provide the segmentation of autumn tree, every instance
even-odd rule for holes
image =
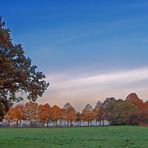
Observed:
[[[136,93],[131,93],[131,94],[127,96],[126,100],[132,103],[137,109],[137,111],[133,114],[130,116],[129,120],[129,124],[139,125],[143,124],[144,125],[146,124],[147,126],[148,122],[148,102],[144,102],[138,97]]]
[[[134,105],[138,110],[138,111],[142,110],[144,104],[142,100],[138,97],[136,93],[132,93],[127,96],[126,100]]]
[[[24,107],[24,114],[25,120],[29,121],[30,122],[30,126],[32,126],[32,122],[36,120],[37,118],[37,113],[38,109],[37,111],[38,107],[38,104],[30,101],[31,102],[27,102]]]
[[[42,123],[42,128],[46,122],[47,124],[47,128],[48,126],[50,118],[51,120],[51,115],[50,111],[51,109],[49,104],[45,104],[43,105],[39,105],[38,108],[37,116],[38,120]]]
[[[24,106],[20,104],[21,105],[18,105],[14,107],[14,111],[16,112],[16,120],[17,128],[19,126],[20,128],[21,124],[21,121],[24,120]]]
[[[94,119],[94,111],[91,105],[89,104],[88,103],[82,111],[81,117],[83,121],[87,122],[88,124],[89,127],[90,125],[90,124]]]
[[[136,110],[129,118],[128,123],[131,124],[137,125],[142,124],[144,123],[145,117],[145,110],[144,112],[145,108],[145,105],[143,101],[138,97],[136,93],[132,93],[128,95],[126,99],[126,101],[131,102],[129,103],[133,104],[136,109]]]
[[[75,111],[74,107],[71,107],[73,106],[69,103],[66,103],[63,108],[62,111],[62,115],[64,120],[67,121],[67,125],[70,126],[72,126],[72,122],[75,121],[76,117],[76,109]]]
[[[47,88],[49,84],[45,81],[45,76],[42,72],[38,71],[37,66],[33,65],[32,66],[31,59],[25,56],[23,48],[20,44],[13,44],[12,40],[10,36],[10,30],[5,28],[5,23],[3,22],[1,16],[0,18],[0,119],[2,120],[4,115],[12,104],[13,102],[20,101],[23,99],[22,94],[25,94],[25,97],[30,100],[35,101],[37,98],[42,96],[44,92]]]
[[[148,102],[145,102],[143,108],[141,112],[142,112],[143,116],[143,123],[148,124]]]
[[[14,108],[11,107],[11,109],[10,107],[6,115],[5,114],[5,119],[8,123],[10,128],[10,124],[12,120],[13,122],[15,118],[15,113]]]
[[[24,120],[24,106],[20,104],[21,105],[18,105],[12,108],[10,108],[5,117],[5,118],[9,123],[10,126],[10,121],[15,121],[16,123],[16,127],[21,127],[21,121]]]
[[[62,114],[60,107],[59,107],[55,105],[53,106],[52,106],[50,111],[51,115],[51,120],[53,123],[54,121],[57,127],[57,123],[61,118],[61,112]]]

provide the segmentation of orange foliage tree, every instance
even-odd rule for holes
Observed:
[[[132,93],[128,95],[126,99],[128,101],[134,105],[136,108],[137,106],[137,111],[140,111],[143,107],[144,104],[142,100],[138,97],[136,93]]]
[[[47,123],[47,127],[48,127],[49,121],[51,117],[50,118],[51,114],[50,116],[50,111],[51,109],[49,104],[45,104],[43,105],[39,105],[38,108],[37,116],[38,120],[42,123],[42,128],[44,126],[45,122]]]
[[[70,126],[72,126],[72,122],[75,121],[76,117],[76,109],[75,111],[74,107],[72,107],[70,103],[66,103],[68,104],[65,104],[62,110],[62,116],[65,121],[67,121],[67,125]]]
[[[7,120],[9,125],[10,128],[10,122],[13,121],[14,121],[14,119],[15,113],[14,108],[9,108],[9,110],[5,116],[5,120]]]
[[[53,107],[52,105],[50,112],[51,116],[51,120],[53,123],[54,121],[57,127],[57,123],[61,118],[61,111],[60,107],[59,107],[55,105]]]
[[[16,123],[17,128],[19,126],[21,126],[21,122],[24,118],[24,106],[22,105],[18,105],[13,108],[10,108],[5,117],[5,119],[9,122],[9,126],[11,121],[15,121]]]
[[[25,120],[29,121],[30,122],[30,126],[32,126],[32,122],[37,119],[37,112],[38,104],[31,101],[29,102],[27,102],[24,107],[24,114]]]

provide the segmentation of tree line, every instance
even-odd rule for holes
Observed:
[[[6,115],[5,114],[5,119],[7,122],[9,126],[11,122],[15,123],[15,127],[21,127],[22,125],[22,121],[25,121],[29,123],[29,127],[33,127],[35,122],[39,127],[60,126],[81,126],[85,125],[86,126],[91,126],[94,122],[96,123],[92,125],[104,125],[105,121],[106,121],[111,125],[148,125],[148,102],[144,102],[134,93],[130,94],[130,96],[129,94],[125,100],[120,99],[116,99],[112,97],[110,98],[106,98],[106,99],[102,104],[99,100],[96,104],[94,108],[89,104],[87,104],[81,112],[77,112],[75,108],[69,103],[66,103],[63,108],[61,108],[57,105],[51,106],[48,104],[38,104],[34,102],[28,102],[24,105],[17,105],[14,107],[10,108]]]

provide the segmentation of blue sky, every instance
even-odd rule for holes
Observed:
[[[12,1],[4,0],[0,2],[0,14],[6,22],[6,26],[12,30],[12,36],[14,43],[22,43],[27,56],[31,57],[33,64],[36,64],[40,69],[46,73],[48,79],[51,84],[42,101],[62,105],[63,102],[71,102],[77,106],[85,105],[85,102],[95,103],[99,99],[103,99],[111,95],[120,98],[124,98],[131,91],[138,92],[141,97],[145,99],[148,95],[146,92],[148,87],[148,76],[146,76],[148,67],[148,26],[148,4],[147,0],[126,0],[122,1],[116,0],[49,0],[28,0],[24,1],[14,0]],[[110,76],[118,78],[121,75],[125,75],[119,79],[115,79],[119,84],[108,88],[110,82],[114,85],[114,81],[104,82],[103,86],[103,90],[99,87],[103,85],[101,82],[89,84],[88,79],[96,78],[96,81],[102,77],[103,74],[107,80]],[[127,81],[133,72],[138,76],[132,81]],[[81,83],[81,90],[75,83]],[[65,87],[59,87],[58,83]],[[75,86],[68,90],[71,85]],[[123,84],[123,79],[126,83]]]

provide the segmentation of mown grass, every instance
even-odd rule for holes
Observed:
[[[128,126],[109,126],[105,127],[92,127],[70,128],[30,128],[24,129],[26,128],[20,128],[0,129],[0,148],[148,148],[148,127]]]

